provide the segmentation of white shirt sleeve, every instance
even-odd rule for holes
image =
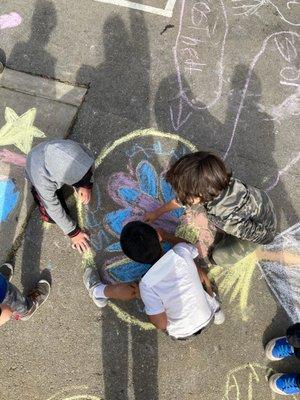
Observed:
[[[165,312],[165,309],[162,302],[160,297],[153,291],[152,287],[148,286],[142,282],[141,281],[139,285],[141,297],[143,301],[145,306],[145,310],[147,315],[154,315],[159,314]]]
[[[199,254],[197,249],[194,245],[186,243],[179,243],[173,247],[173,251],[180,256],[185,259],[188,257],[190,260],[190,258],[195,259]]]

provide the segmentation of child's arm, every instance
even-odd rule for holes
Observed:
[[[160,217],[162,215],[173,210],[181,207],[181,205],[174,199],[166,203],[162,206],[151,212],[148,212],[144,214],[144,221],[149,223],[154,221]]]
[[[160,228],[157,228],[156,230],[158,234],[160,242],[168,242],[175,245],[182,242],[186,243],[187,241],[179,237],[177,237],[172,234],[171,234]]]
[[[0,307],[0,313],[1,311],[0,318],[0,326],[1,326],[11,319],[12,314],[13,314],[10,308],[7,306],[3,304],[1,304]]]

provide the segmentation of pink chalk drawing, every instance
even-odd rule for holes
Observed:
[[[12,13],[0,15],[0,30],[16,27],[20,25],[22,21],[22,19],[20,15],[16,12],[10,12]]]
[[[290,95],[277,106],[266,107],[261,105],[259,106],[262,110],[270,112],[271,116],[273,111],[273,117],[275,121],[278,120],[278,116],[274,115],[274,109],[281,112],[279,120],[284,118],[282,112],[285,111],[287,116],[298,115],[300,111],[299,108],[299,99],[300,75],[297,66],[298,49],[300,48],[300,36],[298,33],[287,31],[282,31],[271,34],[264,40],[261,48],[252,61],[248,73],[242,93],[241,100],[239,104],[229,143],[223,158],[226,159],[233,145],[238,125],[240,121],[241,112],[244,106],[245,100],[248,94],[247,92],[254,70],[258,66],[258,62],[262,60],[264,55],[267,59],[268,52],[274,58],[273,63],[278,70],[278,77],[272,75],[272,84],[279,83],[279,88],[283,86],[288,87],[296,92]],[[286,107],[288,103],[291,107]],[[278,89],[278,93],[282,92]]]
[[[217,103],[221,96],[223,84],[224,56],[224,52],[228,28],[228,24],[226,10],[223,1],[219,0],[214,2],[206,1],[190,1],[182,0],[181,5],[179,28],[173,52],[179,88],[179,104],[177,118],[173,117],[175,113],[170,109],[172,123],[175,130],[178,130],[187,120],[191,115],[189,112],[182,120],[182,116],[184,104],[188,105],[191,109],[196,111],[210,108]],[[191,88],[196,85],[200,87],[202,92],[192,97],[192,91],[187,92],[182,79],[183,73]]]
[[[281,19],[291,26],[300,26],[299,20],[299,16],[300,4],[299,0],[285,1],[287,0],[273,0],[275,1],[267,0],[251,0],[243,2],[243,0],[232,0],[233,3],[234,15],[243,15],[247,16],[254,15],[258,15],[258,11],[264,6],[268,11],[271,7],[267,8],[268,4],[275,9]]]
[[[0,150],[0,161],[5,163],[8,164],[12,164],[16,166],[24,168],[26,164],[26,157],[22,155],[11,151],[6,149],[2,150]]]

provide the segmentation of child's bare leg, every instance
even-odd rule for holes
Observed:
[[[199,267],[197,267],[198,274],[200,279],[202,283],[203,284],[205,285],[205,289],[210,296],[212,297],[214,296],[214,292],[213,291],[211,282],[206,272],[203,268]]]

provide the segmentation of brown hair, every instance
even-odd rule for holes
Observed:
[[[212,200],[216,197],[228,186],[231,174],[227,169],[222,159],[213,153],[201,151],[199,152],[191,153],[184,156],[177,160],[173,166],[166,172],[166,179],[171,185],[176,192],[179,200],[185,205],[192,205],[194,199],[198,197],[201,198],[201,202],[205,203]]]

